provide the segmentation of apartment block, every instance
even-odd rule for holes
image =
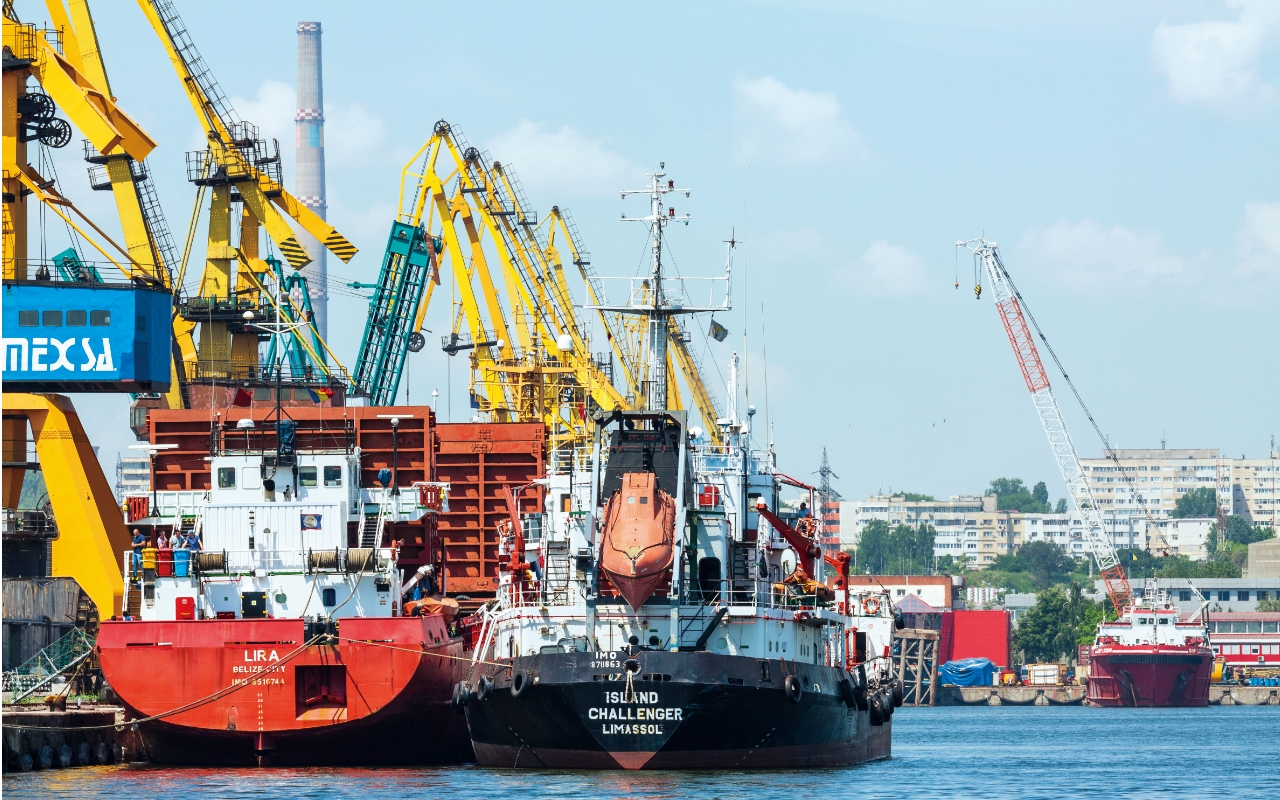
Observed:
[[[1092,553],[1086,539],[1083,518],[1077,513],[1026,513],[996,509],[996,497],[957,495],[944,500],[907,501],[903,496],[873,496],[862,502],[841,502],[842,530],[841,547],[855,548],[867,523],[875,519],[885,521],[889,526],[931,524],[935,530],[934,556],[938,558],[950,556],[957,560],[964,558],[973,567],[982,568],[992,563],[997,556],[1015,552],[1026,542],[1047,541],[1056,544],[1073,557],[1083,559]],[[1206,559],[1205,542],[1213,519],[1148,519],[1144,516],[1116,515],[1107,510],[1103,514],[1103,527],[1116,549],[1155,549],[1172,554],[1183,554],[1195,560]]]
[[[118,501],[123,502],[124,497],[130,494],[143,493],[151,490],[150,461],[145,457],[137,457],[127,458],[118,456],[116,470],[115,494]]]
[[[1137,516],[1167,519],[1174,509],[1177,498],[1189,491],[1200,488],[1214,488],[1217,492],[1220,513],[1243,516],[1253,524],[1276,526],[1280,523],[1280,451],[1272,450],[1266,459],[1231,458],[1222,456],[1218,449],[1121,449],[1115,451],[1116,459],[1104,458],[1081,459],[1100,509],[1116,517]]]

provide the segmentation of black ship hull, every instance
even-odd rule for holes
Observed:
[[[847,705],[841,693],[842,670],[830,667],[716,654],[640,651],[629,659],[626,653],[556,653],[510,659],[511,670],[489,666],[464,707],[477,763],[495,767],[598,769],[758,769],[841,766],[891,757],[891,720],[873,726],[869,712]]]

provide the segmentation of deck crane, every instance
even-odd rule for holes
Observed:
[[[284,295],[290,309],[277,308],[274,293],[266,289],[265,282],[274,280],[271,267],[259,254],[260,230],[264,230],[295,272],[312,260],[286,220],[291,219],[346,263],[355,255],[357,249],[331,225],[285,190],[282,184],[278,143],[273,148],[259,136],[257,128],[237,116],[199,52],[171,0],[138,0],[139,6],[167,52],[207,138],[208,149],[187,154],[188,180],[211,194],[206,261],[196,296],[185,300],[173,322],[183,364],[182,375],[185,383],[272,382],[269,375],[259,373],[258,352],[259,331],[253,326],[304,314],[305,310]],[[298,329],[293,334],[308,363],[305,375],[290,375],[290,383],[350,388],[350,379],[323,341]],[[240,203],[239,242],[232,244],[233,203]],[[283,370],[283,362],[268,367],[267,372]],[[219,404],[210,387],[210,403]],[[193,339],[199,325],[199,347]]]
[[[404,365],[403,350],[420,328],[436,282],[425,279],[440,267],[451,269],[461,304],[460,322],[467,329],[446,334],[441,345],[450,354],[471,351],[472,391],[481,410],[499,420],[546,422],[553,451],[588,436],[584,411],[588,402],[605,409],[627,408],[625,395],[614,388],[611,378],[589,355],[558,260],[553,262],[536,232],[536,214],[530,211],[514,173],[467,143],[461,132],[442,120],[402,172],[398,225],[418,230],[424,241],[430,237],[436,262],[432,269],[415,271],[400,267],[401,258],[389,249],[375,293],[396,299],[400,312],[385,317],[380,309],[371,312],[355,373],[357,386],[372,395],[378,384],[396,384]]]
[[[990,282],[996,307],[1069,493],[1084,522],[1085,534],[1096,560],[1109,597],[1117,613],[1122,614],[1134,605],[1134,595],[1124,568],[1119,561],[1111,538],[1105,531],[1099,510],[1049,381],[1024,312],[1020,296],[1000,257],[997,243],[980,238],[957,242],[956,246],[969,249],[980,262]],[[975,295],[981,298],[980,272],[975,285]]]

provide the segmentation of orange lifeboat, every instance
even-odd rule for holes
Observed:
[[[623,475],[621,488],[609,500],[604,513],[604,528],[600,567],[631,607],[637,610],[652,593],[670,574],[675,553],[674,532],[676,512],[674,498],[657,487],[656,476],[652,473],[628,473]]]

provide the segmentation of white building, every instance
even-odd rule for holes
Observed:
[[[149,460],[145,457],[136,457],[126,458],[118,456],[116,470],[115,494],[118,501],[122,502],[127,495],[144,493],[149,492],[151,487],[150,468]]]
[[[1131,516],[1169,518],[1178,497],[1193,489],[1212,488],[1217,492],[1219,510],[1223,513],[1242,516],[1255,525],[1280,526],[1280,451],[1272,450],[1266,459],[1231,458],[1222,456],[1217,449],[1120,449],[1115,451],[1116,459],[1104,458],[1081,459],[1100,509],[1118,517]]]

